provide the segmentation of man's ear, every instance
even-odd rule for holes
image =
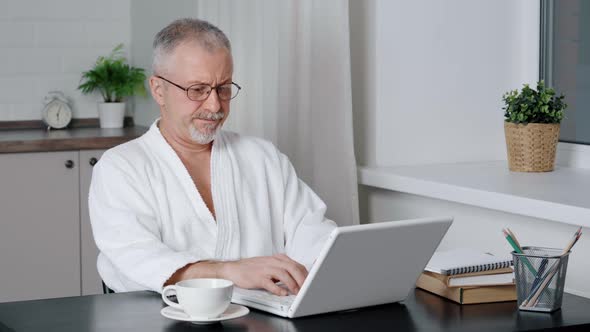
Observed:
[[[162,80],[152,75],[149,79],[150,92],[156,103],[160,105],[160,106],[164,106],[164,97],[163,95],[165,87],[164,88]]]

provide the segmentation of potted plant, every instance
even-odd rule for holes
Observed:
[[[100,56],[91,70],[82,73],[81,83],[78,88],[85,94],[89,94],[97,90],[102,94],[103,102],[98,104],[98,109],[100,124],[100,128],[122,128],[125,111],[125,98],[135,95],[139,95],[146,96],[147,94],[144,84],[146,77],[144,69],[132,67],[128,64],[123,52],[123,44],[118,44],[108,57]]]
[[[546,87],[542,80],[537,83],[536,91],[525,83],[521,91],[515,90],[507,92],[503,96],[505,115],[505,120],[504,124],[508,157],[509,169],[513,171],[526,172],[544,172],[553,170],[560,127],[560,123],[563,117],[563,113],[567,106],[564,102],[564,95],[557,96],[554,89]]]

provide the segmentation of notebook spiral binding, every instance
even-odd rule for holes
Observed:
[[[485,271],[498,269],[505,268],[509,267],[513,265],[513,260],[508,261],[493,263],[477,265],[454,268],[449,270],[444,270],[442,274],[448,275],[452,275],[470,273]]]

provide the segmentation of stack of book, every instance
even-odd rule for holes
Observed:
[[[436,252],[417,281],[416,286],[420,288],[461,304],[488,303],[492,302],[514,301],[517,297],[511,258],[502,258],[468,249],[456,249],[448,251]]]

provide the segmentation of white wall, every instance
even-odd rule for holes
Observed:
[[[578,227],[571,225],[567,225],[546,220],[528,217],[451,202],[402,193],[361,186],[359,194],[362,198],[360,204],[366,222],[374,222],[436,216],[454,216],[454,222],[440,245],[441,250],[460,247],[475,248],[498,255],[505,255],[512,250],[500,232],[503,227],[509,227],[517,236],[523,246],[535,246],[564,248]],[[590,284],[588,284],[588,274],[590,270],[590,261],[586,257],[590,249],[590,241],[583,237],[577,244],[569,258],[566,281],[566,291],[581,296],[590,297]],[[584,228],[583,233],[590,234],[589,230]]]
[[[376,118],[377,114],[376,107],[376,44],[375,31],[377,30],[375,0],[359,1],[349,1],[351,58],[351,67],[354,139],[357,164],[364,165],[376,165],[377,136],[376,131],[377,123]]]
[[[33,0],[2,0],[0,4],[0,121],[23,120],[36,120],[41,119],[42,102],[48,91],[61,89],[70,99],[75,118],[97,117],[96,102],[99,96],[83,96],[77,89],[83,71],[90,69],[98,56],[108,54],[117,43],[124,43],[128,48],[130,41],[130,0],[63,0],[55,1]]]
[[[154,0],[131,0],[131,29],[132,61],[135,65],[146,69],[148,75],[151,75],[152,49],[153,38],[161,29],[174,20],[183,17],[194,17],[197,11],[197,6],[195,1],[185,0],[176,0],[173,2],[166,2]],[[134,120],[137,125],[148,126],[159,116],[159,109],[148,91],[148,98],[138,97],[134,97]],[[146,81],[146,88],[150,88],[149,87]]]
[[[425,0],[411,1],[366,0],[350,2],[351,45],[356,152],[358,165],[387,166],[506,159],[501,96],[506,91],[537,80],[538,76],[539,20],[539,2],[535,0],[513,1]],[[452,214],[456,220],[440,248],[471,247],[500,254],[511,250],[500,235],[501,227],[509,226],[526,245],[564,247],[575,230],[573,226],[418,196],[368,187],[360,185],[359,190],[361,223]],[[582,239],[571,256],[566,285],[568,291],[590,298],[590,286],[587,282],[590,271],[590,263],[582,256],[590,250],[588,242]]]
[[[538,1],[473,1],[465,0],[435,1],[431,0],[405,1],[370,0],[361,2],[351,1],[351,37],[352,43],[355,121],[357,144],[358,164],[377,166],[505,159],[501,95],[506,91],[520,87],[522,83],[536,81],[538,74]]]

